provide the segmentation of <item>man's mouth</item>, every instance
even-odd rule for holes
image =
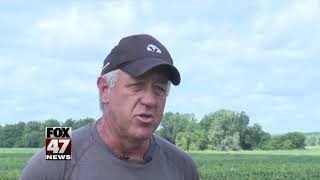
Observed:
[[[145,113],[141,113],[139,114],[135,117],[139,118],[137,119],[143,123],[151,123],[153,120],[153,115],[151,114]]]

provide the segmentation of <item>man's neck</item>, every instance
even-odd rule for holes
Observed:
[[[144,155],[148,149],[150,145],[150,139],[143,141],[136,141],[128,138],[124,138],[117,135],[108,125],[106,121],[107,120],[102,118],[98,121],[97,125],[97,129],[100,136],[104,142],[109,148],[113,153],[119,157],[134,159],[139,160],[143,160]]]

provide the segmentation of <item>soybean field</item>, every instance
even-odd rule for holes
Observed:
[[[291,180],[320,180],[320,147],[316,148],[309,148],[305,150],[277,151],[251,151],[229,152],[195,152],[191,153],[192,156],[196,161],[200,175],[200,179],[207,180],[215,179],[228,180],[245,180],[250,179],[254,180],[258,179],[265,180],[269,179],[272,180],[276,179]]]
[[[0,180],[9,180],[18,179],[22,169],[27,161],[31,158],[33,154],[37,152],[38,148],[0,148]]]
[[[311,148],[309,147],[304,150],[276,151],[233,151],[227,152],[203,151],[189,152],[195,161],[198,167],[200,178],[202,180],[236,180],[259,179],[263,180],[272,179],[288,179],[292,180],[296,179],[299,180],[303,179],[320,180],[320,147],[315,147]],[[34,148],[0,148],[0,180],[5,180],[18,179],[20,172],[25,164],[38,149]]]

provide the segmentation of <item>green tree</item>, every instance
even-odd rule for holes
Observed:
[[[176,137],[175,141],[177,146],[182,149],[187,151],[189,150],[191,137],[190,132],[179,132]]]
[[[277,149],[284,150],[297,149],[301,149],[305,147],[305,136],[303,133],[297,132],[291,132],[283,135],[279,135],[273,136],[267,141],[263,144],[262,148],[268,150],[279,150]]]
[[[286,134],[285,133],[285,138],[286,140],[290,140],[292,143],[294,149],[303,149],[305,147],[305,143],[306,137],[303,133],[299,132],[291,132]]]
[[[231,150],[236,151],[234,150],[239,150],[242,148],[239,145],[239,133],[235,133],[235,134],[231,136],[227,136],[222,140],[218,150],[221,150],[226,151]]]
[[[276,136],[273,136],[267,141],[262,145],[262,149],[267,150],[272,150],[283,149],[282,144],[284,141],[284,140],[283,136],[279,135],[274,135]]]
[[[263,131],[261,125],[257,124],[253,124],[252,126],[247,127],[245,131],[243,133],[243,142],[240,144],[242,149],[247,150],[257,149],[261,149],[264,142],[268,140],[271,136],[267,133]]]
[[[204,130],[200,129],[201,128],[197,128],[192,131],[191,132],[191,138],[190,147],[189,145],[190,150],[203,150],[207,149],[207,146],[208,140],[205,134]]]
[[[176,137],[175,142],[177,146],[185,150],[203,150],[207,148],[207,142],[208,142],[203,129],[198,125],[200,124],[189,124],[185,131],[183,132],[179,132]]]
[[[3,147],[3,140],[4,142],[3,131],[2,133],[3,129],[3,128],[1,124],[0,125],[0,147]]]
[[[42,123],[43,129],[45,129],[47,127],[60,127],[61,125],[59,121],[55,119],[49,119],[47,120]]]
[[[62,125],[65,127],[72,127],[73,129],[75,121],[76,120],[72,120],[71,118],[69,119],[67,119]]]
[[[58,127],[64,125],[73,127],[73,129],[76,129],[90,123],[94,122],[94,119],[90,118],[84,118],[86,119],[81,119],[77,121],[69,119],[64,123],[60,123],[57,119],[49,119],[43,122],[31,121],[27,123],[21,122],[14,124],[9,124],[4,126],[0,126],[0,147],[40,147],[44,146],[45,140],[45,127]]]
[[[240,149],[239,143],[240,137],[240,132],[242,132],[247,123],[244,121],[248,120],[244,118],[239,119],[239,114],[229,110],[220,110],[213,113],[208,114],[210,115],[205,115],[200,124],[201,124],[202,127],[207,126],[209,126],[209,128],[204,128],[208,130],[207,131],[209,144],[208,146],[210,149],[221,150],[233,150]]]
[[[23,136],[24,131],[25,127],[26,124],[24,122],[20,122],[16,124],[15,127],[14,133],[15,135],[14,134],[15,138],[14,136],[15,140],[14,147],[24,147]]]
[[[24,135],[24,146],[27,147],[34,147],[32,148],[40,147],[44,146],[45,137],[42,132],[36,131],[32,131]]]
[[[160,126],[158,130],[157,129],[157,134],[163,138],[174,144],[175,144],[175,140],[178,133],[181,132],[185,132],[188,126],[188,125],[197,123],[196,122],[196,120],[193,114],[184,114],[168,112],[166,113],[165,113],[160,123]]]
[[[96,120],[92,118],[84,118],[86,119],[81,119],[77,121],[76,120],[73,124],[72,130],[73,130],[77,129],[86,125],[94,122]]]
[[[307,136],[306,139],[306,145],[311,146],[316,146],[317,144],[318,139],[317,136],[313,135],[309,135],[311,136]]]
[[[45,128],[42,123],[35,121],[31,121],[27,123],[24,130],[23,140],[25,148],[26,147],[41,147],[44,145],[45,137],[44,128]]]
[[[294,149],[294,145],[291,140],[288,139],[284,141],[281,146],[281,149],[289,150]]]
[[[249,122],[249,116],[243,111],[242,110],[240,114],[236,114],[238,115],[237,119],[238,117],[238,129],[240,137],[239,138],[239,145],[242,149],[246,149],[245,146],[245,140],[248,126]]]
[[[21,122],[20,123],[14,124],[8,124],[1,128],[1,132],[0,139],[2,147],[22,147],[21,142],[22,144],[22,134],[25,124],[26,123]]]

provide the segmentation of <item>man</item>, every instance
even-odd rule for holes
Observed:
[[[198,180],[198,175],[195,164],[189,155],[180,150],[165,140],[153,134],[161,120],[170,86],[169,80],[174,85],[180,84],[180,74],[176,68],[168,51],[158,40],[149,35],[140,34],[123,38],[105,59],[101,74],[97,81],[100,97],[100,106],[103,113],[102,117],[96,122],[81,128],[73,132],[72,147],[72,161],[45,160],[45,153],[43,149],[28,162],[19,179],[62,179],[93,180],[104,179],[125,180],[129,179],[136,180],[148,179],[157,180]]]

